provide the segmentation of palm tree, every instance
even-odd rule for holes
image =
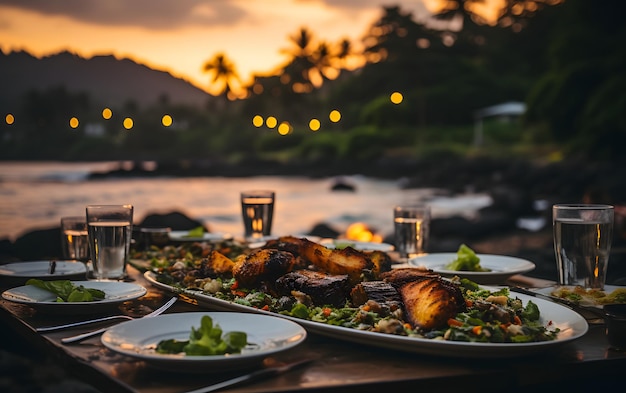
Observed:
[[[313,88],[321,86],[324,81],[336,77],[346,58],[353,55],[350,41],[346,39],[340,42],[337,50],[325,41],[316,42],[313,34],[306,27],[302,27],[296,34],[289,36],[290,42],[292,43],[291,48],[282,50],[283,53],[287,53],[291,58],[288,63],[283,68],[283,73],[289,76],[288,81],[293,90],[299,92],[310,92]]]
[[[467,25],[469,21],[480,25],[498,22],[505,27],[510,27],[516,29],[520,28],[519,22],[523,25],[526,19],[547,6],[553,6],[564,2],[566,0],[506,0],[501,4],[497,10],[497,21],[488,21],[485,15],[482,14],[480,6],[485,6],[485,0],[446,0],[440,2],[440,10],[436,13],[435,17],[439,19],[451,20],[455,18],[463,18],[463,26]]]
[[[349,39],[345,38],[340,41],[338,45],[339,49],[335,57],[340,65],[341,69],[345,66],[345,62],[353,55],[353,48],[352,43]]]
[[[233,82],[241,82],[235,66],[223,53],[217,53],[213,58],[205,63],[203,67],[203,71],[214,75],[211,81],[212,84],[224,84],[220,94],[230,99],[233,91]]]
[[[312,86],[309,75],[311,71],[317,68],[313,58],[314,49],[313,48],[313,35],[306,27],[302,27],[295,35],[288,36],[294,48],[282,50],[282,52],[287,53],[291,58],[288,64],[283,68],[283,72],[289,76],[288,80],[290,85],[297,90],[302,92],[311,90]]]

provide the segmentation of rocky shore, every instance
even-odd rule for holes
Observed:
[[[480,252],[523,257],[536,263],[538,268],[530,274],[539,278],[553,279],[555,274],[551,227],[551,205],[558,202],[581,202],[610,203],[620,207],[626,205],[626,184],[622,180],[622,173],[626,166],[618,163],[591,163],[575,161],[546,164],[514,159],[440,157],[436,160],[383,159],[368,166],[331,163],[314,167],[309,166],[285,165],[273,162],[249,161],[236,166],[207,162],[185,162],[139,163],[104,173],[93,173],[89,178],[164,176],[230,176],[237,177],[263,175],[286,176],[337,176],[359,174],[374,177],[400,179],[404,188],[439,188],[451,194],[470,192],[485,192],[491,196],[493,203],[480,211],[477,217],[473,219],[457,216],[432,220],[429,252],[454,252],[462,242]],[[60,256],[59,228],[37,229],[13,241],[0,238],[0,263],[21,260],[30,260]],[[190,229],[198,225],[197,221],[178,212],[172,212],[161,217],[148,217],[136,226],[167,226],[181,230]],[[617,254],[626,241],[625,218],[620,209],[616,215],[614,250]],[[310,229],[309,235],[335,237],[341,235],[321,221]],[[393,243],[393,239],[386,237],[385,242]]]

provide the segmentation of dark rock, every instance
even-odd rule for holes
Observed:
[[[340,233],[328,225],[323,223],[319,223],[314,226],[308,233],[308,235],[313,236],[324,238],[337,238]]]
[[[481,209],[481,212],[488,211],[493,211],[506,212],[516,217],[527,215],[535,214],[533,203],[533,199],[528,191],[516,186],[510,185],[499,185],[490,189],[489,193],[493,201],[491,205]]]
[[[341,178],[336,178],[331,186],[331,190],[334,191],[344,191],[353,192],[356,190],[356,186],[351,182],[348,180],[344,178],[340,177]]]
[[[430,236],[437,237],[443,237],[465,235],[471,233],[474,225],[470,220],[460,216],[453,216],[445,218],[435,218],[430,221]]]
[[[203,223],[197,220],[190,218],[179,212],[172,212],[164,214],[153,213],[146,216],[143,221],[137,224],[136,227],[153,228],[165,228],[169,227],[173,230],[191,230],[198,227],[205,227]]]
[[[14,243],[14,256],[20,260],[36,260],[45,259],[62,258],[61,239],[61,234],[60,227],[54,227],[54,228],[35,230],[27,233],[16,239]]]
[[[4,239],[0,239],[0,263],[8,263],[13,262],[18,260],[15,257],[15,252],[13,242],[6,238]]]

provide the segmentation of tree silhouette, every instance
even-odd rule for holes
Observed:
[[[234,82],[240,82],[240,78],[233,63],[222,53],[218,53],[210,60],[205,63],[203,67],[203,71],[213,75],[211,82],[213,84],[220,84],[224,86],[221,89],[221,95],[230,99],[232,99],[233,85]]]
[[[352,43],[349,39],[345,38],[338,43],[339,48],[336,57],[340,68],[344,68],[346,62],[350,57],[354,55]]]
[[[282,72],[284,76],[284,82],[289,85],[294,92],[299,93],[309,93],[318,88],[325,82],[330,79],[334,79],[338,74],[345,60],[350,56],[354,55],[350,41],[346,39],[342,40],[338,46],[334,46],[327,42],[315,40],[313,33],[307,27],[302,27],[296,34],[289,36],[291,47],[287,49],[283,49],[282,52],[287,54],[290,58],[287,64],[283,67]]]
[[[289,36],[290,43],[293,43],[292,48],[281,51],[292,57],[283,69],[283,73],[288,76],[287,85],[291,86],[292,90],[299,93],[307,93],[312,91],[313,85],[310,79],[310,72],[318,68],[313,56],[315,50],[314,45],[313,34],[307,27],[303,27],[294,35]]]
[[[562,3],[566,0],[506,0],[497,11],[496,20],[489,20],[489,16],[485,12],[487,4],[485,0],[439,0],[438,9],[435,13],[435,18],[443,20],[463,19],[462,29],[470,22],[479,25],[493,24],[502,27],[509,27],[516,31],[518,31],[525,26],[529,18],[546,7]]]

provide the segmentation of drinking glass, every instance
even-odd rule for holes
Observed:
[[[63,258],[71,260],[76,260],[86,262],[89,258],[89,248],[87,224],[85,216],[70,216],[61,218],[61,237]]]
[[[556,257],[558,280],[558,285],[581,285],[587,288],[600,289],[604,288],[609,257],[613,234],[614,210],[612,205],[588,204],[555,204],[553,208],[553,225],[554,247]]]
[[[138,250],[142,250],[146,251],[150,250],[152,246],[161,247],[165,246],[169,242],[171,229],[170,227],[144,227],[139,229],[139,236],[135,245]]]
[[[86,209],[90,249],[95,279],[100,280],[115,280],[124,278],[126,271],[126,265],[130,249],[132,234],[133,205],[88,205]]]
[[[259,240],[271,234],[272,223],[275,200],[275,192],[266,190],[255,190],[251,191],[245,191],[240,194],[241,198],[242,214],[244,226],[244,232],[246,240]]]
[[[393,208],[394,218],[395,246],[397,251],[402,259],[409,259],[425,253],[428,241],[431,211],[429,206],[425,205],[416,205],[414,206],[397,206]]]

